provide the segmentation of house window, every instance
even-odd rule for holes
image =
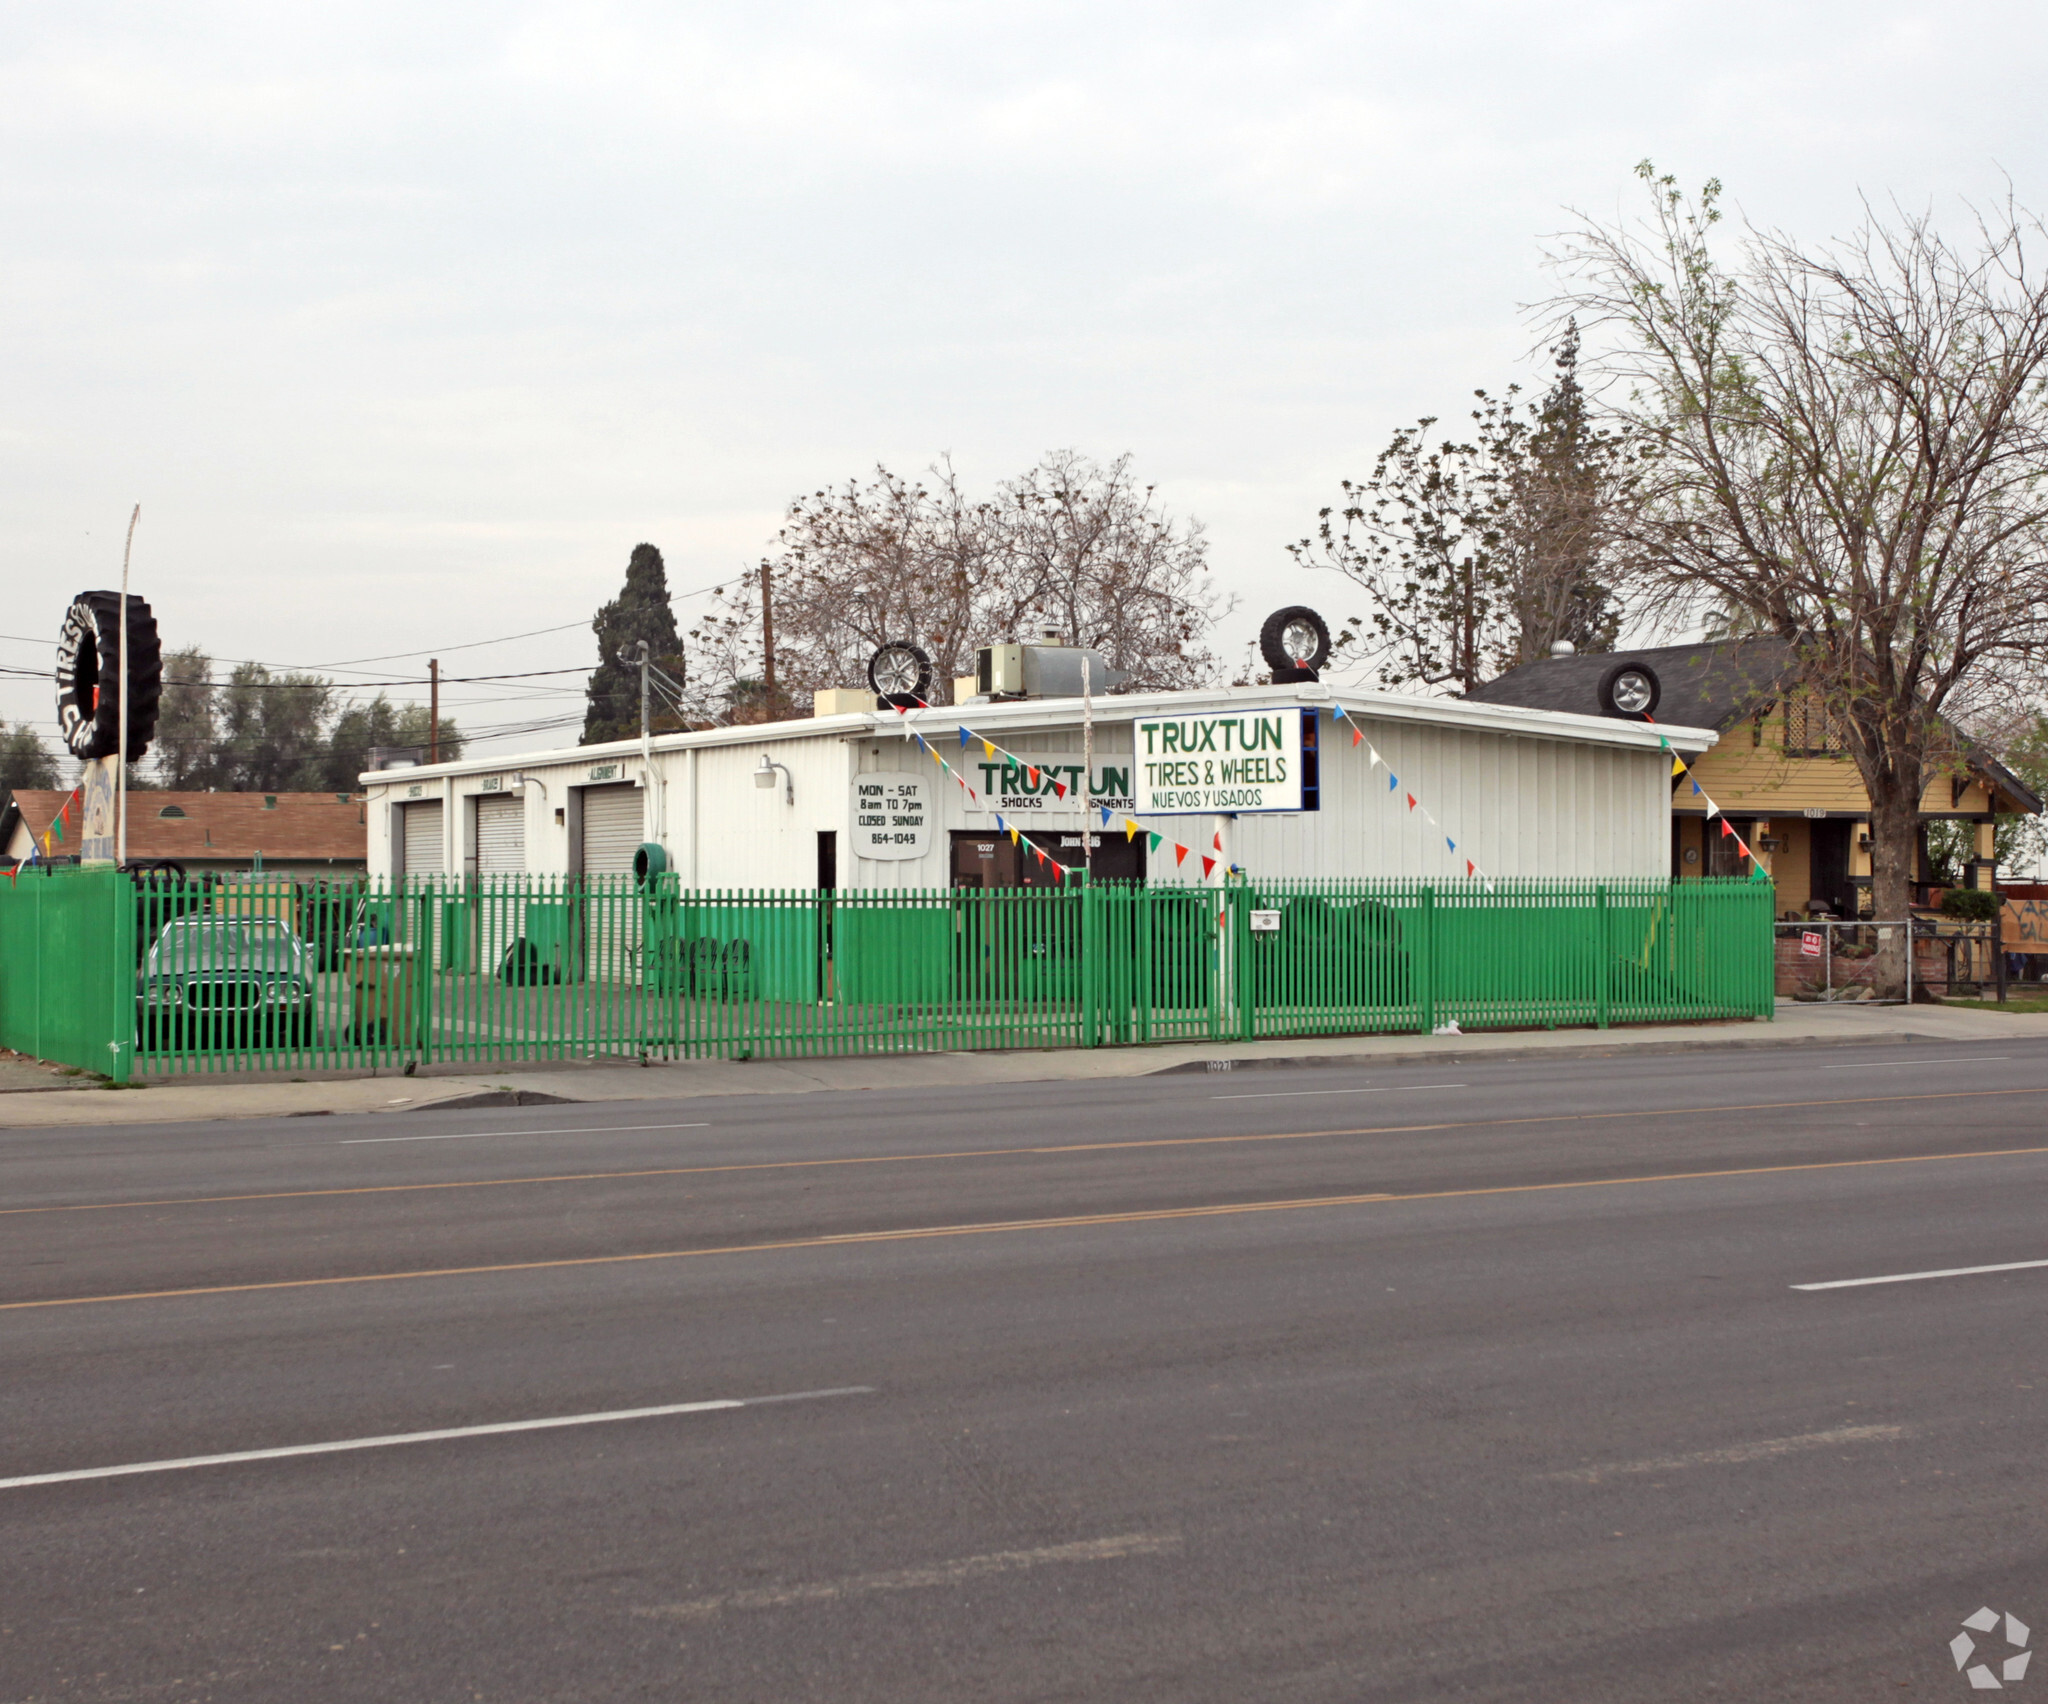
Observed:
[[[1785,749],[1788,756],[1816,756],[1840,754],[1848,749],[1841,721],[1820,699],[1810,693],[1800,693],[1787,698],[1784,705],[1785,723]]]

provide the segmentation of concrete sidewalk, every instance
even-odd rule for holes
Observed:
[[[1785,1005],[1771,1022],[1494,1032],[1447,1036],[1393,1035],[1096,1049],[890,1055],[741,1062],[512,1064],[470,1071],[303,1081],[198,1080],[125,1089],[31,1088],[0,1094],[0,1128],[87,1126],[351,1113],[406,1112],[471,1105],[654,1100],[748,1094],[908,1089],[1042,1081],[1124,1079],[1169,1072],[1545,1057],[1609,1057],[1616,1054],[1883,1043],[1950,1044],[2048,1040],[2048,1014],[2010,1014],[1957,1008]]]

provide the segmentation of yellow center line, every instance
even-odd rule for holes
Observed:
[[[1762,1110],[1783,1110],[2048,1094],[2048,1087],[1934,1092],[1917,1094],[1523,1116],[1325,1130],[1106,1141],[919,1153],[899,1153],[602,1171],[507,1178],[339,1187],[148,1200],[62,1204],[0,1208],[0,1216],[95,1212],[440,1191],[518,1187],[586,1182],[820,1168],[931,1163],[1011,1157],[1052,1156],[1117,1151],[1325,1140],[1337,1138],[1694,1115]]]
[[[1391,1204],[1848,1169],[2044,1155],[2048,1146],[1983,1151],[1789,1164],[1611,1178],[1403,1193],[1356,1193],[1262,1202],[1242,1202],[834,1234],[734,1245],[287,1280],[278,1280],[0,1303],[0,1312],[97,1304],[576,1268],[1022,1232],[1113,1226],[1377,1204]]]

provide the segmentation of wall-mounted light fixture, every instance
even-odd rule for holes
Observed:
[[[545,799],[548,795],[546,785],[541,779],[537,777],[519,773],[512,778],[515,786],[530,784],[540,787]]]
[[[785,803],[793,806],[793,775],[786,765],[773,761],[765,752],[761,754],[760,765],[752,772],[756,787],[763,790],[773,789],[776,781],[776,772],[780,771],[784,779]]]

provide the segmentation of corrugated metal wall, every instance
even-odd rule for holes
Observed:
[[[1362,719],[1357,723],[1405,785],[1391,793],[1385,769],[1369,772],[1366,746],[1351,744],[1350,723],[1320,715],[1322,810],[1300,816],[1240,816],[1232,829],[1231,856],[1264,877],[1462,877],[1467,854],[1494,877],[1663,876],[1669,861],[1669,760],[1660,752],[1395,719]],[[995,833],[994,813],[970,801],[919,746],[892,731],[866,736],[784,737],[656,754],[662,833],[673,867],[687,884],[705,888],[809,888],[816,879],[818,833],[837,833],[842,887],[931,888],[948,885],[950,832]],[[928,776],[936,809],[930,850],[922,860],[858,860],[851,850],[851,777],[881,770]],[[583,786],[585,870],[626,868],[641,836],[639,789]],[[1079,754],[1081,733],[1070,723],[1038,729],[1003,728],[999,743],[1013,751]],[[959,750],[958,721],[945,714],[918,722],[946,758],[980,789],[979,749]],[[1214,819],[1152,817],[1144,826],[1207,851]],[[1083,813],[1046,800],[1049,808],[1018,817],[1026,831],[1078,832]],[[569,763],[522,766],[559,793],[580,784],[591,760],[580,756]],[[1097,764],[1130,750],[1130,724],[1105,720],[1097,729]],[[787,803],[781,774],[770,789],[752,780],[763,752],[790,769],[796,803]],[[558,831],[525,850],[530,869],[550,869],[567,853]],[[1200,880],[1197,857],[1175,871],[1168,851],[1152,858],[1152,881]],[[592,805],[604,819],[606,797],[617,799],[620,820],[594,858]],[[1410,788],[1435,817],[1441,832],[1404,804]]]
[[[1462,880],[1467,855],[1491,876],[1597,877],[1658,876],[1669,872],[1668,759],[1659,751],[1640,752],[1523,736],[1504,736],[1408,722],[1360,721],[1365,743],[1354,745],[1346,722],[1321,721],[1321,810],[1298,817],[1246,816],[1236,819],[1231,847],[1234,860],[1268,877],[1379,876]],[[1437,821],[1435,827],[1405,801],[1410,791]],[[1207,839],[1206,818],[1178,819]],[[1368,747],[1379,750],[1386,767],[1371,770]],[[1389,787],[1389,772],[1403,783],[1398,791]]]

